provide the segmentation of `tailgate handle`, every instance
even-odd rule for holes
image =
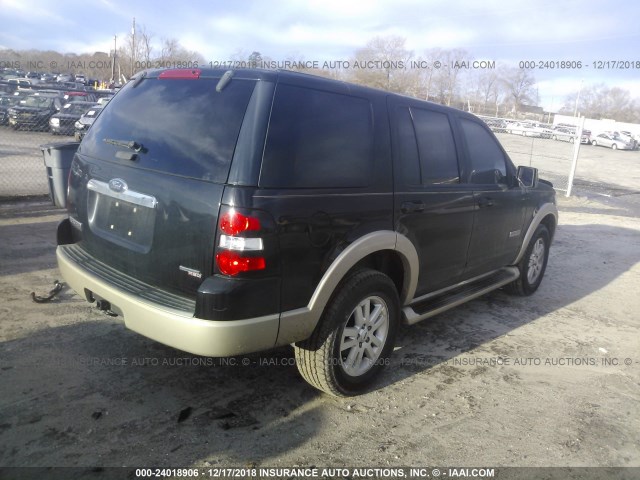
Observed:
[[[419,213],[425,211],[425,206],[424,202],[420,201],[416,201],[410,202],[409,201],[401,203],[401,209],[402,213]]]
[[[155,208],[158,203],[155,197],[138,192],[126,189],[122,191],[116,191],[111,188],[108,183],[103,182],[92,179],[87,184],[87,189],[101,194],[137,205],[149,208]]]

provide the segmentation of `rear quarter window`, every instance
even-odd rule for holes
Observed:
[[[301,188],[364,187],[370,184],[369,176],[372,170],[373,123],[371,103],[364,98],[305,88],[279,84],[276,90],[265,148],[260,180],[260,185],[265,188]]]
[[[83,154],[109,161],[130,162],[132,166],[220,183],[226,181],[239,132],[247,106],[255,85],[255,81],[235,79],[220,92],[215,90],[219,78],[201,78],[197,80],[169,79],[162,80],[152,78],[143,80],[136,86],[129,84],[107,104],[83,140],[81,150]],[[122,147],[106,143],[105,139],[127,142],[134,141],[144,146],[135,161],[123,160],[116,155],[120,152],[133,152]]]

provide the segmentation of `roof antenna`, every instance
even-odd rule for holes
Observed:
[[[235,73],[231,70],[227,70],[223,75],[219,81],[216,86],[216,92],[220,93],[230,82],[234,74]]]

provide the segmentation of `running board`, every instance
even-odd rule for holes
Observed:
[[[460,305],[470,300],[474,299],[514,281],[518,278],[520,274],[517,267],[505,267],[488,276],[485,276],[471,283],[463,283],[459,288],[448,290],[439,295],[417,302],[403,308],[404,322],[410,325]]]

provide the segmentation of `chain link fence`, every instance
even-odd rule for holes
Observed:
[[[493,131],[511,158],[515,165],[523,165],[538,168],[540,177],[552,182],[556,190],[570,194],[572,187],[574,171],[582,142],[589,143],[589,134],[585,131],[583,136],[582,123],[575,125],[562,125],[556,126],[544,123],[492,117],[480,117]]]
[[[48,176],[44,164],[41,146],[53,143],[77,141],[90,124],[102,105],[114,92],[107,90],[99,91],[78,87],[72,90],[54,85],[38,88],[24,88],[15,87],[6,82],[0,82],[0,198],[7,198],[49,194]]]
[[[52,139],[49,134],[25,132],[14,132],[5,125],[1,125],[0,130],[0,198],[48,194],[49,190],[46,172],[43,161],[43,154],[40,148],[41,144],[50,143]]]
[[[75,140],[76,124],[83,115],[101,108],[95,106],[100,96],[113,94],[107,91],[99,93],[77,92],[72,97],[61,91],[41,89],[36,91],[20,89],[18,95],[0,92],[0,198],[7,198],[36,195],[45,195],[49,193],[48,178],[43,160],[42,145]],[[639,192],[640,182],[629,182],[630,176],[616,175],[616,171],[608,169],[612,160],[626,162],[625,155],[634,157],[640,163],[638,152],[613,152],[586,144],[581,147],[579,126],[547,124],[531,120],[519,120],[480,116],[494,132],[516,165],[525,165],[538,168],[540,177],[552,181],[556,190],[570,195],[573,185],[573,170],[578,163],[578,175],[575,183],[580,186],[580,193],[587,191],[604,192],[607,196]],[[623,165],[636,165],[631,158],[631,162]]]

